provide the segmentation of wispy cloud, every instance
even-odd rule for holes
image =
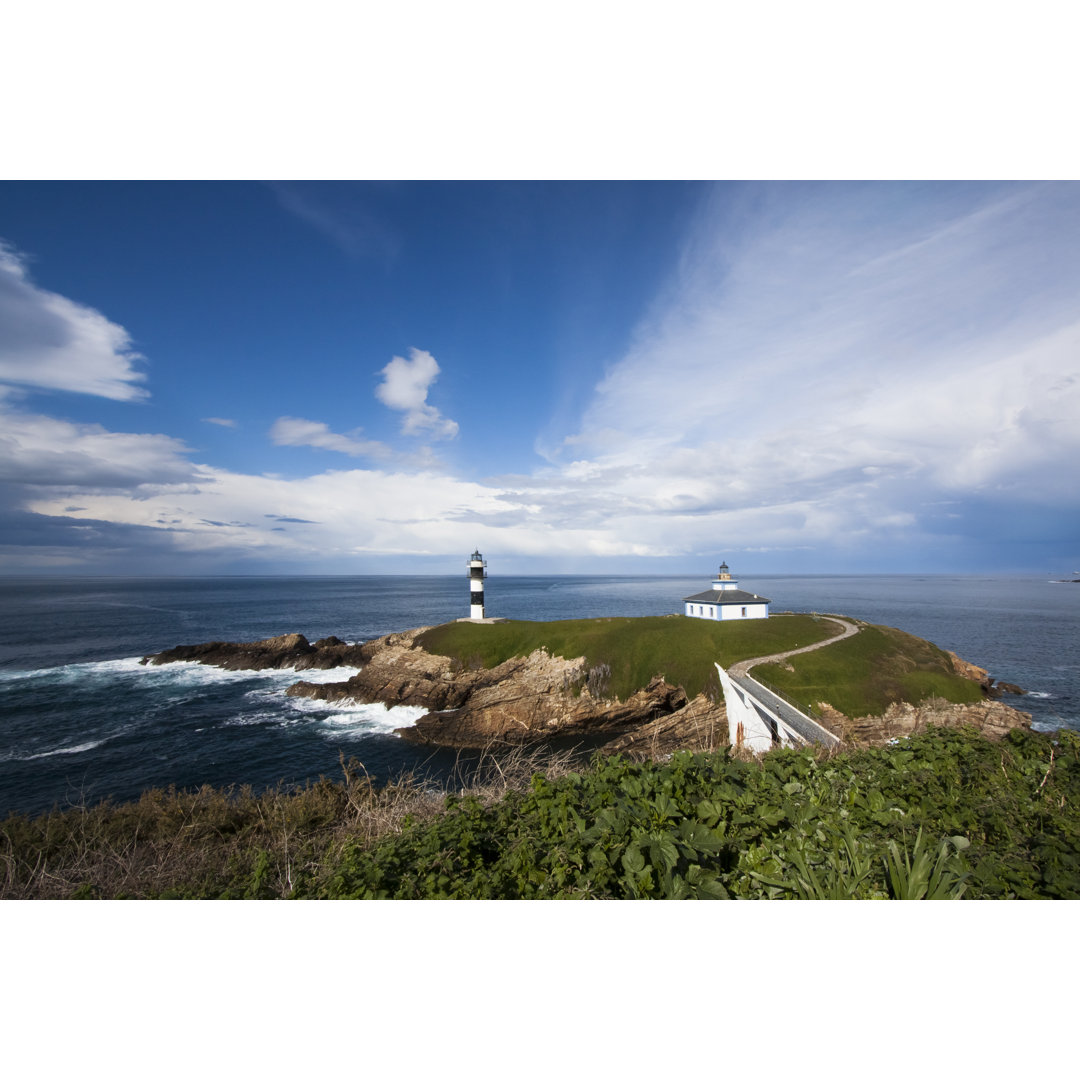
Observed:
[[[25,259],[0,239],[0,381],[33,388],[68,391],[125,401],[140,400],[149,394],[140,384],[146,376],[134,366],[144,358],[132,348],[129,332],[94,309],[37,286],[29,277]]]
[[[534,478],[534,499],[568,514],[602,514],[614,530],[621,512],[635,517],[635,536],[663,537],[665,548],[707,543],[709,534],[744,544],[830,543],[828,535],[894,542],[905,532],[912,543],[937,526],[936,499],[992,498],[1004,505],[1076,498],[1080,428],[1069,419],[1080,414],[1080,327],[1074,298],[1080,294],[1080,254],[1072,240],[1080,226],[1080,186],[944,187],[929,193],[901,185],[813,185],[772,190],[733,229],[730,205],[712,206],[697,224],[676,278],[636,333],[633,345],[599,385],[578,431],[565,441],[561,465]]]
[[[389,447],[378,441],[359,438],[360,428],[346,434],[335,433],[324,423],[295,417],[283,416],[276,420],[269,432],[271,440],[278,446],[306,446],[333,451],[355,457],[386,458],[390,453]]]
[[[387,262],[393,260],[398,253],[401,241],[397,234],[364,198],[364,186],[334,182],[271,182],[270,186],[282,207],[321,233],[351,257],[375,257]]]
[[[205,417],[201,422],[228,428],[234,429],[238,426],[236,420],[227,418],[215,417]]]
[[[376,397],[389,408],[406,413],[401,424],[404,434],[426,434],[434,438],[452,438],[458,434],[459,426],[456,421],[443,417],[438,409],[427,403],[427,394],[440,372],[440,367],[430,352],[410,347],[408,360],[396,355],[381,371],[384,380],[375,388]]]

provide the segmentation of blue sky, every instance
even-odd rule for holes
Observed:
[[[1080,564],[1077,457],[1080,438],[1080,186],[1075,183],[293,182],[0,183],[0,573],[457,573],[474,547],[504,572],[710,573],[723,557],[739,572],[1003,571],[1066,572]]]

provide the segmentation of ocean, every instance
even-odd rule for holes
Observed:
[[[300,631],[312,641],[332,634],[351,642],[468,615],[468,586],[464,571],[460,576],[236,577],[166,579],[12,578],[0,580],[0,815],[134,799],[146,788],[251,785],[256,789],[341,777],[339,755],[358,758],[373,777],[385,781],[407,772],[444,780],[458,765],[457,754],[410,745],[393,732],[415,721],[423,710],[375,705],[343,706],[284,697],[295,672],[227,672],[194,664],[142,667],[139,658],[172,646],[212,640],[247,641]],[[1032,714],[1035,729],[1080,728],[1080,586],[1027,577],[920,575],[802,576],[764,575],[741,578],[740,587],[770,597],[773,610],[833,612],[899,628],[947,648],[1032,693],[1005,701]],[[551,576],[501,577],[494,573],[485,583],[487,614],[544,621],[565,618],[658,615],[682,611],[681,597],[708,587],[708,577]],[[302,675],[336,682],[351,672],[339,669]]]

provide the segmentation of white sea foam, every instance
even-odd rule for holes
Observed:
[[[141,656],[71,664],[48,668],[0,671],[0,683],[31,679],[53,682],[73,682],[87,679],[140,677],[151,679],[158,683],[213,684],[260,679],[287,686],[302,679],[314,683],[344,682],[360,671],[357,667],[345,667],[296,671],[292,668],[255,670],[228,670],[194,661],[178,661],[163,665],[141,664]]]
[[[315,725],[330,736],[393,731],[398,728],[411,726],[429,710],[415,706],[398,706],[390,708],[380,703],[330,702],[315,699],[286,697],[281,687],[262,687],[248,691],[243,697],[252,704],[251,710],[235,714],[223,722],[225,726],[266,726],[287,727],[302,723]]]
[[[60,747],[53,750],[34,755],[27,756],[26,760],[31,760],[59,755],[73,754],[80,753],[97,748],[105,743],[108,739],[101,739],[67,747]]]
[[[1041,699],[1049,699],[1053,697],[1053,695],[1047,692],[1028,691],[1025,696]]]
[[[90,677],[128,674],[139,669],[139,657],[72,664],[48,668],[11,670],[0,671],[0,681],[7,682],[29,679],[39,679],[49,681],[68,681]]]
[[[259,679],[284,688],[301,680],[316,683],[345,682],[360,669],[353,667],[326,669],[297,670],[292,668],[254,670],[245,669],[229,670],[201,664],[197,661],[179,661],[164,665],[148,665],[138,670],[145,672],[152,672],[160,677],[169,677],[170,673],[177,677],[193,681],[210,683]]]
[[[336,668],[322,669],[288,670],[287,674],[293,682],[301,680],[317,684],[344,682],[360,672],[361,668],[341,666]]]
[[[237,714],[223,721],[223,725],[231,727],[236,726],[274,726],[281,727],[292,726],[300,722],[300,717],[291,717],[279,710],[260,710]]]
[[[413,726],[418,718],[426,714],[428,710],[414,706],[398,706],[389,708],[381,703],[353,706],[341,711],[336,711],[322,721],[331,729],[329,734],[347,734],[360,729],[371,731],[391,732],[399,728]]]
[[[179,683],[195,685],[249,678],[259,673],[249,672],[231,672],[190,661],[161,666],[141,665],[139,656],[119,659],[71,664],[49,668],[3,672],[0,676],[2,681],[33,680],[54,683],[68,683],[88,680],[149,678],[160,684]]]
[[[293,711],[315,718],[329,736],[379,732],[391,732],[398,728],[412,726],[418,718],[430,711],[421,706],[402,706],[388,707],[382,703],[330,702],[305,698],[287,698],[288,704]]]
[[[187,686],[217,685],[251,680],[266,674],[261,672],[245,671],[231,671],[207,665],[200,664],[196,661],[183,661],[164,665],[148,665],[139,668],[140,677],[153,680],[159,684]]]
[[[60,755],[76,754],[95,749],[109,740],[107,738],[87,742],[71,746],[63,746],[33,754],[21,754],[15,751],[0,756],[0,761],[15,761],[24,762],[42,759]]]

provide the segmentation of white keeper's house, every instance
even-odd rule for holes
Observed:
[[[739,589],[737,581],[731,577],[727,564],[723,563],[719,568],[718,576],[712,581],[711,589],[684,598],[685,614],[689,617],[717,620],[731,620],[769,617],[769,599]]]

